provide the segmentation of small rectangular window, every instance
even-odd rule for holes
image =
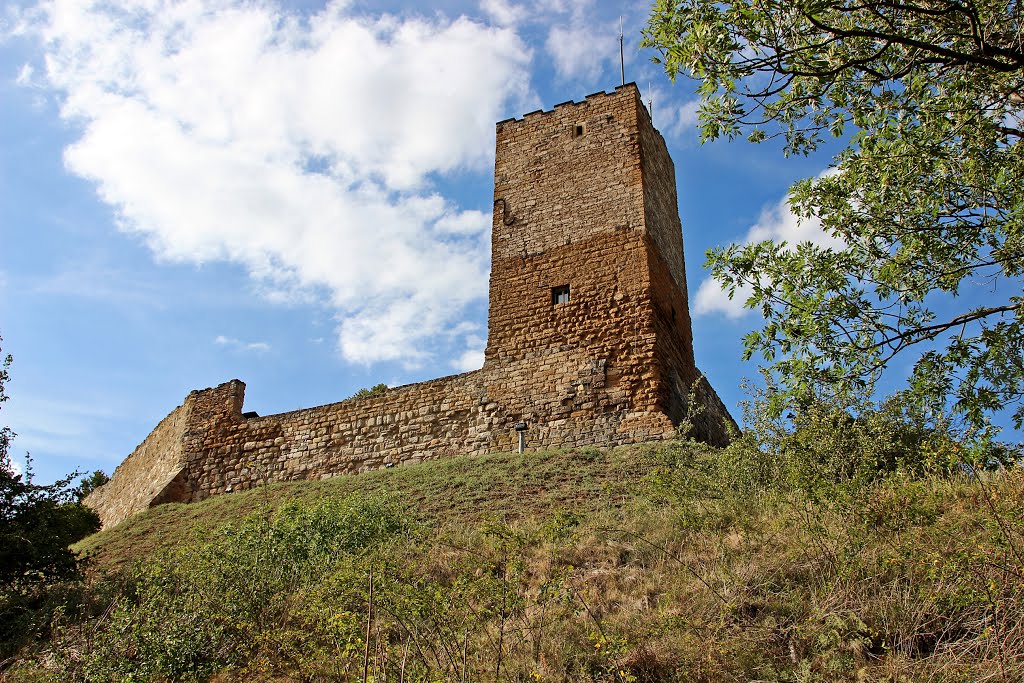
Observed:
[[[585,125],[582,121],[575,124],[573,131],[573,137],[579,137],[585,135]]]
[[[567,304],[570,300],[570,288],[568,284],[563,286],[552,288],[552,305]]]

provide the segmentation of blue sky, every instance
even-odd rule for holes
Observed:
[[[828,156],[785,160],[776,148],[738,143],[699,146],[692,83],[671,84],[637,46],[648,3],[553,0],[483,0],[467,2],[272,2],[133,0],[121,3],[56,0],[8,5],[0,17],[0,333],[15,361],[1,420],[18,432],[12,454],[31,452],[39,479],[50,480],[75,468],[112,470],[189,391],[239,377],[247,384],[246,409],[266,414],[337,401],[378,382],[403,384],[480,367],[485,340],[494,122],[619,85],[618,24],[624,18],[626,80],[638,83],[676,163],[698,364],[731,408],[742,398],[738,383],[757,369],[740,363],[741,335],[757,322],[717,294],[702,268],[706,248],[755,235],[790,238],[815,232],[797,225],[781,202],[791,181],[824,171]]]

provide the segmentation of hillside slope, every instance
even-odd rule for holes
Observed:
[[[277,508],[289,502],[304,505],[328,498],[343,498],[353,493],[384,495],[407,507],[413,516],[435,526],[474,527],[487,520],[515,521],[546,516],[560,509],[581,514],[620,504],[635,497],[637,487],[655,462],[655,449],[640,447],[628,447],[604,451],[592,448],[575,451],[555,450],[519,455],[509,453],[448,459],[316,481],[279,483],[243,492],[211,498],[196,504],[170,504],[157,506],[112,529],[94,535],[77,544],[76,550],[90,555],[100,569],[118,568],[133,560],[179,545],[183,538],[193,538],[232,522],[236,522],[266,506]]]
[[[675,443],[660,446],[461,458],[330,480],[272,486],[190,505],[165,505],[82,542],[97,568],[78,607],[56,621],[49,638],[27,648],[5,675],[10,681],[364,681],[931,681],[1024,681],[1024,561],[1024,475],[1017,469],[979,476],[890,476],[857,488],[797,491],[756,482],[742,453]]]

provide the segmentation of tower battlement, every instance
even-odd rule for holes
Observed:
[[[619,93],[619,91],[628,89],[637,90],[635,83],[630,83],[616,87],[612,92],[602,91],[598,91],[585,96],[584,100],[578,102],[574,100],[569,100],[555,105],[550,109],[540,109],[529,112],[519,117],[513,117],[496,122],[496,126],[500,128],[503,125],[511,122],[522,121],[529,117],[553,113],[560,109],[573,106],[578,106],[586,103],[592,100],[609,97],[613,97]]]
[[[252,487],[264,478],[274,481],[320,478],[443,457],[513,450],[516,423],[527,423],[527,448],[604,446],[671,438],[682,418],[690,416],[696,438],[715,445],[725,445],[735,421],[695,366],[674,169],[664,139],[654,128],[634,83],[497,123],[488,341],[482,370],[392,389],[380,395],[260,418],[243,413],[244,384],[237,380],[190,394],[115,471],[113,478],[87,498],[108,527],[151,505],[171,501],[188,502]]]

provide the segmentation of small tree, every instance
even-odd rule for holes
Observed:
[[[80,502],[95,490],[107,483],[111,479],[103,470],[96,470],[84,476],[83,476],[75,490],[76,499]]]
[[[388,384],[380,383],[368,388],[361,388],[349,398],[354,399],[363,399],[375,397],[383,395],[389,390]]]
[[[15,435],[8,426],[0,429],[0,589],[6,589],[17,582],[67,578],[76,575],[80,568],[78,559],[68,546],[100,528],[100,522],[97,513],[78,502],[77,491],[70,483],[81,473],[75,472],[50,485],[40,485],[33,482],[31,459],[27,458],[24,474],[16,472],[9,455],[10,442]],[[12,357],[7,354],[0,367],[0,404],[7,400],[5,389]]]

